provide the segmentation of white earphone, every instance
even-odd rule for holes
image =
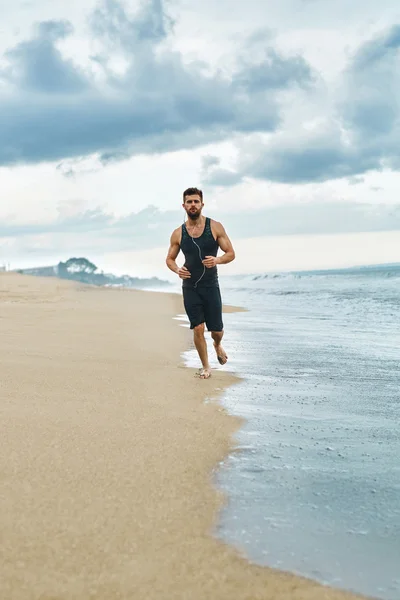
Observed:
[[[197,285],[202,278],[204,277],[206,269],[205,265],[203,265],[203,272],[199,279],[198,279],[194,285],[195,289],[197,286]],[[203,260],[201,254],[201,250],[198,244],[195,242],[193,237],[191,237],[192,241],[197,247],[199,252],[199,256],[201,261]]]
[[[200,260],[202,262],[201,250],[199,246],[195,241],[192,235],[190,235],[185,224],[186,216],[185,214],[184,218],[183,223],[185,226],[189,236],[191,237],[192,241],[194,244],[198,249]],[[204,264],[203,267],[203,272],[199,279],[198,279],[194,285],[194,288],[196,288],[198,283],[199,283],[204,276],[206,271],[206,268]]]

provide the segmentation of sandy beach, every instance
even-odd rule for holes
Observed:
[[[191,333],[172,318],[184,309],[179,295],[89,287],[55,279],[0,273],[0,421],[1,425],[0,490],[0,596],[2,600],[97,600],[259,599],[336,600],[360,597],[324,587],[309,580],[250,564],[242,555],[211,536],[223,498],[212,484],[213,471],[232,448],[234,433],[241,421],[227,414],[218,403],[219,394],[237,380],[226,371],[217,370],[207,382],[195,377],[195,371],[184,366],[180,355],[191,344]],[[229,335],[225,340],[229,356]]]

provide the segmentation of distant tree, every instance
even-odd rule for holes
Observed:
[[[95,273],[97,269],[96,265],[87,259],[83,257],[75,258],[77,257],[73,257],[64,262],[60,262],[58,265],[58,274],[62,277],[66,277],[72,273],[91,274]]]

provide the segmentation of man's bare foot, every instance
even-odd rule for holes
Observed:
[[[214,346],[217,356],[218,362],[222,365],[226,364],[228,358],[221,344],[217,345],[216,345],[214,341]]]
[[[211,378],[211,371],[210,369],[202,368],[199,374],[199,377],[203,379],[208,379],[210,376]]]

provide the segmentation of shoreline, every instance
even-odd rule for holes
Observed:
[[[334,600],[357,598],[361,596],[328,588],[311,580],[250,563],[236,549],[215,538],[213,532],[226,499],[212,481],[216,469],[234,448],[233,435],[244,421],[222,408],[219,398],[242,378],[217,369],[209,380],[194,379],[194,370],[183,365],[182,356],[190,341],[189,330],[174,323],[174,316],[183,312],[180,296],[150,292],[94,287],[58,279],[0,273],[1,328],[0,353],[2,439],[4,446],[0,465],[4,490],[0,497],[0,529],[5,543],[0,551],[4,566],[0,587],[2,597],[25,600],[43,598],[112,600],[116,598],[183,599],[190,595],[197,599]]]

